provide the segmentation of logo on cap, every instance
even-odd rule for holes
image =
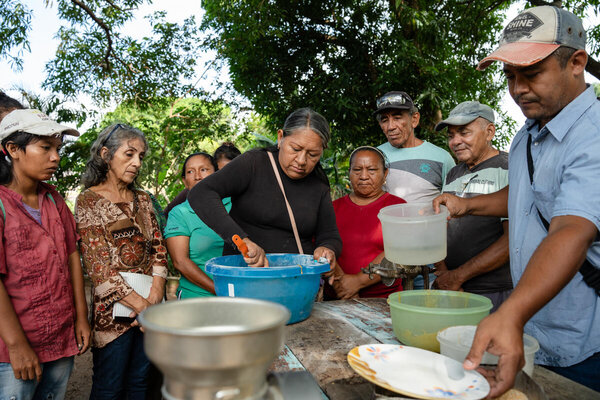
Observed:
[[[525,12],[511,21],[504,30],[503,35],[503,40],[506,42],[514,42],[519,40],[524,37],[529,38],[534,30],[540,27],[543,23],[537,16],[529,12]]]

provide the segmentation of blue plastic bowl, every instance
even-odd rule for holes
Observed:
[[[269,268],[256,268],[248,267],[241,255],[222,256],[213,258],[206,262],[206,271],[212,274],[217,296],[242,297],[272,301],[287,307],[292,314],[288,324],[299,322],[309,317],[319,288],[321,274],[330,270],[329,264],[314,260],[312,255],[290,254],[267,254]]]

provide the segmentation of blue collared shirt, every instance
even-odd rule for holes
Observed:
[[[532,255],[547,233],[538,216],[536,206],[548,222],[555,216],[571,215],[582,217],[592,222],[600,231],[600,102],[596,98],[593,87],[589,87],[570,103],[556,116],[540,130],[536,120],[529,119],[514,138],[509,155],[509,196],[508,207],[510,222],[509,231],[511,272],[515,286],[521,277]],[[535,337],[540,343],[540,350],[536,356],[536,363],[554,366],[569,366],[584,360],[600,350],[600,300],[593,290],[583,282],[581,274],[577,273],[561,292],[536,314],[525,326],[525,332]],[[535,171],[532,186],[529,179],[526,150],[528,134],[532,136],[531,148]],[[586,254],[594,266],[600,266],[600,242],[595,242]]]

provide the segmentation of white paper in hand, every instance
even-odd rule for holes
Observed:
[[[141,296],[145,298],[149,296],[152,285],[153,280],[152,276],[137,273],[119,272],[128,284]],[[112,315],[113,318],[120,317],[129,317],[129,316],[133,310],[119,302],[115,302],[113,306],[113,310]]]

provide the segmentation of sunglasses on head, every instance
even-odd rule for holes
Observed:
[[[120,124],[116,124],[106,137],[102,143],[102,146],[100,147],[104,147],[115,131],[120,128],[124,128],[124,125],[119,123]]]
[[[378,109],[389,105],[399,105],[403,104],[410,103],[409,99],[405,96],[401,94],[393,94],[389,95],[385,95],[378,99],[376,104]]]

